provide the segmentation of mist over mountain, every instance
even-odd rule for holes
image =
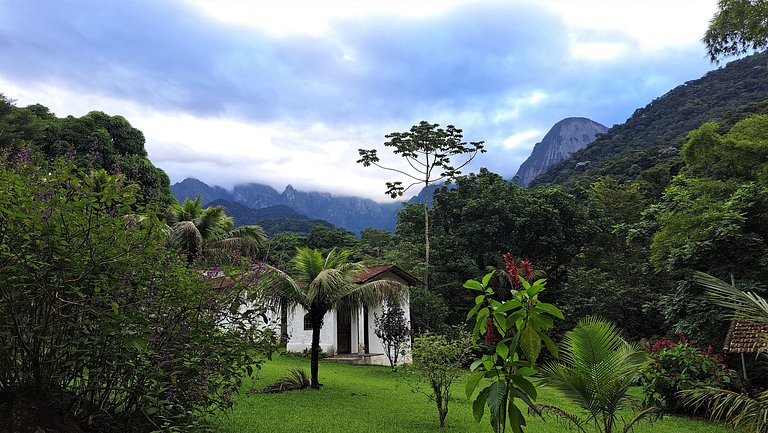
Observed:
[[[257,211],[267,211],[282,215],[277,218],[299,219],[303,218],[327,221],[334,226],[346,229],[356,233],[366,228],[373,228],[394,231],[397,212],[403,207],[401,202],[381,204],[369,199],[359,197],[335,196],[326,192],[302,192],[288,185],[282,193],[267,185],[253,183],[236,185],[232,192],[216,186],[210,186],[196,179],[189,178],[170,186],[174,196],[181,202],[187,198],[194,199],[199,193],[205,205],[218,200],[224,200]],[[233,205],[232,209],[240,215],[240,219],[235,218],[238,225],[261,217],[258,212],[254,214]]]

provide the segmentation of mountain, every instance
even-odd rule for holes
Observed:
[[[193,199],[200,195],[202,204],[206,204],[216,200],[234,201],[233,194],[223,188],[217,186],[211,187],[195,178],[188,178],[171,186],[172,193],[179,203],[183,203],[185,198]]]
[[[586,187],[599,177],[608,175],[621,179],[633,179],[641,182],[648,191],[658,195],[681,166],[679,151],[689,131],[697,128],[704,122],[717,121],[725,131],[737,121],[755,113],[768,113],[768,51],[730,62],[724,67],[709,72],[699,79],[684,83],[643,107],[636,110],[625,123],[613,126],[584,149],[573,153],[570,158],[554,165],[531,182],[531,186],[551,184],[560,184],[573,191],[578,191]]]
[[[273,205],[258,209],[253,209],[242,204],[221,199],[217,199],[206,204],[207,207],[214,206],[221,206],[225,208],[227,214],[233,218],[236,226],[259,224],[270,237],[279,232],[291,232],[304,234],[308,234],[315,225],[320,224],[333,228],[332,224],[326,221],[318,219],[311,219],[304,215],[300,214],[291,208],[285,205]]]
[[[281,194],[270,186],[254,183],[236,185],[231,193],[219,187],[212,187],[196,179],[186,179],[170,187],[174,195],[180,203],[187,198],[193,199],[199,194],[203,197],[202,202],[207,205],[216,200],[224,200],[257,210],[265,209],[278,205],[286,206],[296,213],[311,219],[324,220],[335,226],[357,233],[366,228],[376,228],[390,231],[394,231],[397,213],[403,205],[399,202],[380,204],[372,200],[358,197],[335,196],[326,192],[305,192],[297,190],[289,184]],[[232,207],[234,212],[243,212],[240,220],[235,216],[237,224],[245,224],[241,219],[251,220],[253,216],[244,210]]]
[[[551,166],[567,158],[573,153],[586,147],[595,140],[598,135],[606,132],[608,128],[603,125],[586,118],[578,117],[570,117],[557,122],[544,137],[541,142],[536,144],[531,154],[520,167],[515,177],[519,185],[526,186],[537,176]]]

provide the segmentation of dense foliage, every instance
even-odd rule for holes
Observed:
[[[4,161],[0,176],[0,286],[0,394],[11,397],[10,405],[25,398],[40,398],[90,431],[113,431],[188,430],[205,425],[205,415],[227,408],[243,377],[253,371],[273,349],[273,335],[260,325],[259,310],[241,308],[240,285],[227,290],[212,290],[199,272],[190,271],[176,253],[165,248],[164,224],[137,202],[137,186],[125,183],[122,175],[110,176],[104,171],[84,171],[61,159],[46,168],[31,163],[28,149]],[[241,280],[243,286],[250,282],[250,277]]]
[[[79,118],[72,117],[58,118],[45,107],[38,104],[22,108],[16,107],[11,100],[0,94],[0,149],[12,152],[18,152],[28,147],[42,154],[45,159],[64,157],[71,159],[77,166],[92,169],[103,169],[111,173],[123,173],[126,179],[139,185],[137,200],[144,203],[157,203],[159,211],[176,201],[171,194],[168,176],[149,161],[144,147],[145,141],[143,133],[134,127],[122,116],[111,116],[99,111],[93,111]]]
[[[682,411],[684,407],[677,392],[684,390],[708,387],[727,388],[731,380],[721,359],[714,353],[710,345],[706,350],[702,350],[688,343],[682,335],[677,342],[670,339],[662,339],[647,345],[645,349],[651,357],[649,364],[644,370],[641,377],[641,382],[646,405],[662,406],[669,411],[678,412]]]
[[[475,372],[466,383],[466,395],[472,402],[475,419],[480,422],[488,406],[490,423],[496,433],[507,431],[507,421],[513,433],[521,433],[526,423],[525,416],[516,404],[516,399],[536,412],[534,402],[537,397],[536,385],[529,379],[537,373],[536,363],[544,343],[551,353],[557,357],[557,348],[545,332],[553,326],[553,318],[563,318],[562,314],[554,305],[539,301],[539,295],[545,288],[546,281],[542,278],[530,284],[523,275],[515,273],[513,266],[508,267],[509,280],[517,290],[513,291],[511,300],[499,302],[495,291],[489,286],[494,273],[487,273],[481,281],[469,280],[464,284],[466,288],[478,293],[473,307],[467,317],[474,321],[472,335],[474,346],[486,350],[481,357],[473,362],[470,369]],[[490,383],[474,395],[475,390],[484,379]],[[529,278],[532,273],[526,272]]]

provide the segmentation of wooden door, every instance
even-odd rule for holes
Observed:
[[[340,354],[346,354],[351,353],[351,320],[350,315],[337,312],[337,352]]]

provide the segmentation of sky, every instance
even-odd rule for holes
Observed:
[[[553,124],[566,117],[586,117],[610,127],[625,121],[634,111],[686,81],[696,79],[718,66],[709,63],[701,39],[716,8],[716,0],[403,1],[87,0],[0,0],[0,92],[22,106],[41,103],[58,116],[81,116],[94,110],[122,116],[144,133],[150,160],[169,174],[172,184],[190,176],[227,189],[238,183],[259,182],[281,190],[289,183],[299,190],[363,196],[385,203],[385,181],[405,180],[394,173],[357,164],[358,148],[377,148],[384,164],[404,168],[405,161],[383,146],[386,134],[405,131],[422,120],[462,128],[466,141],[484,140],[487,152],[474,159],[468,171],[485,167],[510,179]]]

